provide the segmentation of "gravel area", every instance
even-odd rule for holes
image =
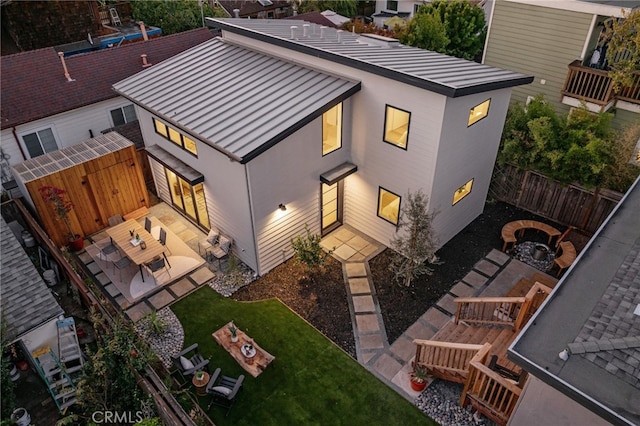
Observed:
[[[475,416],[470,406],[463,408],[459,406],[459,399],[463,389],[463,385],[436,379],[416,398],[415,405],[431,418],[437,422],[442,426],[493,426],[496,424],[485,417],[477,415]]]
[[[151,329],[150,322],[150,316],[146,316],[136,322],[134,326],[137,332],[149,345],[154,352],[160,359],[166,368],[171,368],[171,356],[178,353],[182,349],[184,342],[184,330],[177,316],[167,307],[160,310],[156,313],[158,319],[167,327],[162,333],[156,333]]]

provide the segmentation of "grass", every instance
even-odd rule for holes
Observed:
[[[185,346],[198,342],[202,355],[210,359],[210,372],[220,366],[224,375],[235,377],[245,374],[244,384],[227,418],[223,407],[212,406],[208,414],[217,425],[273,425],[294,424],[315,425],[436,424],[413,405],[387,386],[279,301],[275,299],[258,302],[239,302],[227,299],[206,286],[171,307],[185,329]],[[276,357],[257,379],[246,373],[228,353],[213,340],[212,333],[231,320],[249,335],[264,349]],[[205,410],[210,398],[202,397],[200,403]]]

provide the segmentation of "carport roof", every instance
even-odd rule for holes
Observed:
[[[207,143],[236,161],[247,162],[321,115],[326,110],[360,90],[360,83],[324,73],[243,47],[221,39],[213,39],[114,85],[116,91],[191,136]]]

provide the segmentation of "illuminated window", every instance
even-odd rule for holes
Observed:
[[[452,205],[454,205],[470,193],[472,188],[473,183],[473,179],[471,179],[465,184],[459,188],[454,192]]]
[[[410,113],[387,105],[386,107],[385,116],[384,141],[395,145],[405,149],[407,148],[408,134],[410,117]]]
[[[322,130],[323,156],[338,149],[341,147],[342,113],[342,103],[335,106],[323,114],[322,119]]]
[[[468,122],[468,127],[479,121],[488,115],[488,113],[490,102],[490,98],[482,103],[474,107],[470,110]]]
[[[196,156],[197,156],[197,147],[196,142],[192,139],[182,134],[173,128],[154,118],[153,119],[154,127],[156,132],[175,144],[179,146],[183,149]]]
[[[400,203],[401,197],[398,195],[379,187],[378,206],[378,216],[386,220],[395,225],[397,225],[399,221],[400,207]]]

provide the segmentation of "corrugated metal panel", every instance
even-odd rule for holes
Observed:
[[[533,77],[421,49],[391,43],[386,47],[379,41],[331,28],[322,28],[315,24],[308,24],[305,37],[300,21],[283,20],[207,19],[207,23],[211,26],[308,53],[360,68],[398,80],[442,94],[453,97],[530,83]],[[298,27],[292,30],[292,26]]]
[[[332,102],[350,95],[360,88],[359,82],[350,81],[323,73],[231,44],[219,39],[214,39],[114,85],[115,90],[158,115],[170,123],[197,138],[212,143],[214,147],[237,160],[245,162],[279,141],[299,126],[306,124],[319,115]]]

